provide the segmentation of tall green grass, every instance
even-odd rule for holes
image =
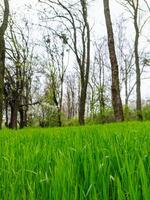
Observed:
[[[92,200],[122,200],[126,199],[133,200],[150,200],[150,122],[138,123],[125,123],[95,126],[43,129],[27,129],[16,131],[4,130],[0,132],[0,200],[83,200],[87,199]]]

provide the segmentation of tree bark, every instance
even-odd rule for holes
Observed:
[[[125,106],[128,107],[128,72],[127,65],[125,62]]]
[[[20,121],[19,126],[20,124],[20,129],[25,128],[23,127],[27,127],[27,112],[25,109],[24,111],[22,107],[20,110],[19,108],[20,117]]]
[[[87,93],[87,87],[89,79],[90,61],[90,29],[88,20],[87,5],[87,1],[85,0],[80,0],[82,8],[83,16],[86,32],[86,40],[83,35],[82,41],[83,47],[82,63],[81,61],[80,65],[80,69],[81,85],[81,91],[79,105],[79,123],[80,125],[84,125],[85,123],[85,109]],[[84,30],[83,33],[84,35]]]
[[[4,37],[0,35],[0,129],[2,128],[2,124],[3,112],[3,99],[4,83],[4,75],[5,59],[5,44]]]
[[[9,122],[8,111],[9,104],[5,98],[5,114],[6,120],[5,125],[8,129],[9,126]]]
[[[16,129],[17,129],[17,116],[18,110],[17,105],[14,101],[13,105],[11,105],[11,117],[10,121],[9,128]]]
[[[61,127],[62,125],[61,112],[61,108],[58,108],[58,126]]]
[[[111,19],[109,5],[109,0],[103,0],[104,6],[104,11],[106,24],[108,37],[108,41],[109,53],[111,65],[112,79],[112,85],[111,89],[112,95],[112,103],[114,112],[115,120],[118,121],[122,121],[124,120],[123,111],[122,103],[120,95],[119,77],[118,68],[118,64],[115,50],[115,46],[113,32],[112,24]]]
[[[0,28],[0,129],[2,128],[2,124],[3,112],[3,101],[4,85],[4,79],[5,63],[5,44],[4,35],[7,28],[8,23],[9,9],[9,5],[8,0],[4,0],[4,5],[5,7],[3,20],[2,24]]]
[[[134,11],[134,20],[135,36],[135,41],[134,45],[135,57],[136,73],[136,102],[137,118],[139,120],[143,120],[142,112],[141,99],[141,74],[140,70],[139,57],[139,49],[138,51],[139,43],[139,29],[138,24],[137,20],[138,22],[137,16],[138,18],[138,2],[137,0],[137,4]]]
[[[81,91],[79,105],[79,123],[80,125],[84,125],[85,123],[85,115],[84,117],[85,113],[85,109],[86,97],[86,89],[84,88],[82,88]]]

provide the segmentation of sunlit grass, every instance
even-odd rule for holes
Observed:
[[[135,122],[133,123],[125,123],[95,126],[43,129],[27,129],[16,131],[4,130],[0,132],[0,200],[53,200],[83,200],[87,199],[94,200],[105,200],[110,199],[117,200],[122,200],[126,199],[133,200],[150,200],[150,122],[139,123]]]

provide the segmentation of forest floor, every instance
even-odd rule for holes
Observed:
[[[4,129],[0,132],[0,200],[83,200],[87,199],[92,200],[118,200],[126,199],[135,200],[150,200],[150,122],[132,122],[128,123],[117,123],[105,125],[96,125],[81,127],[47,128],[31,128],[15,131]]]

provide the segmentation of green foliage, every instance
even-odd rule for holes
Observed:
[[[150,105],[148,105],[144,107],[143,110],[142,115],[143,113],[143,119],[146,120],[150,120]]]
[[[136,110],[134,110],[128,107],[129,106],[124,106],[124,117],[125,121],[133,121],[137,120],[137,115]]]
[[[52,127],[60,125],[58,123],[58,112],[56,107],[52,106],[47,106],[49,107],[45,107],[44,113],[45,117],[42,119],[40,119],[40,126],[43,127]]]
[[[120,123],[105,125],[79,127],[57,128],[45,128],[47,129],[37,128],[27,129],[16,131],[2,129],[0,136],[0,199],[5,200],[18,200],[22,199],[39,200],[86,200],[106,200],[110,199],[114,200],[129,199],[133,200],[150,199],[150,150],[150,122],[145,122],[141,123],[132,122],[128,123]]]
[[[65,119],[63,124],[65,125],[63,126],[78,126],[79,125],[79,121],[78,118],[74,118],[68,119],[64,117]]]
[[[90,118],[86,118],[86,124],[101,124],[114,122],[114,114],[112,109],[105,109],[105,111],[101,114],[102,113],[98,113],[93,116],[93,118],[89,117]]]
[[[126,106],[124,108],[124,116],[126,121],[133,121],[137,120],[137,114],[136,110],[134,110]],[[142,110],[143,120],[148,121],[146,120],[150,120],[150,105],[147,105],[143,107]]]

